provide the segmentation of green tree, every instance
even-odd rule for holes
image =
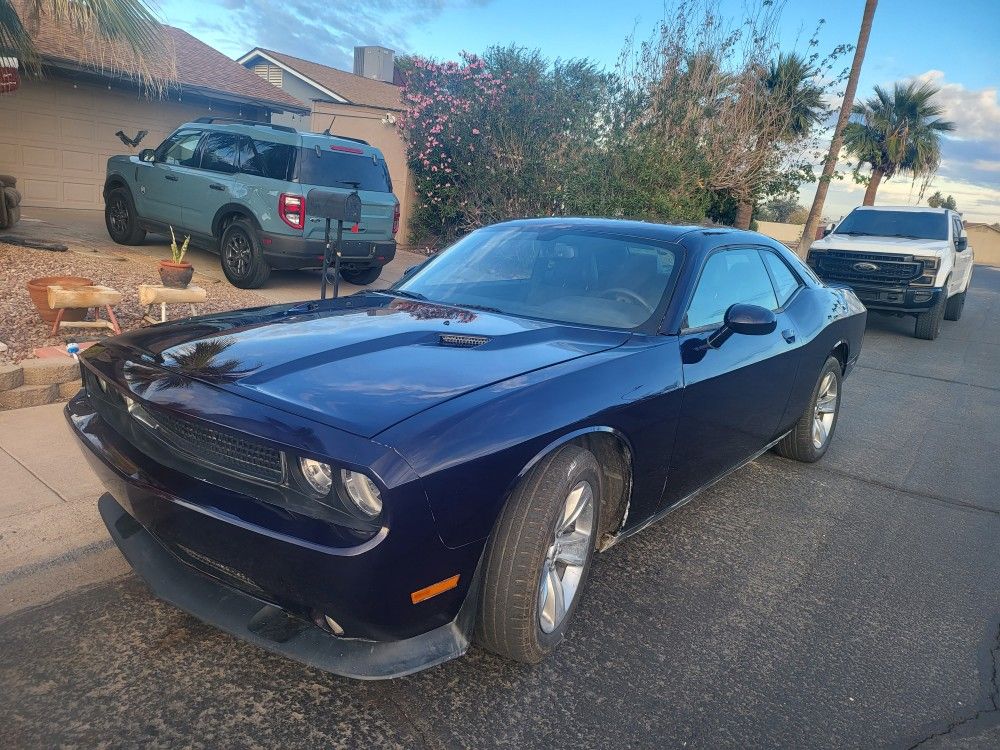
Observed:
[[[891,92],[877,85],[873,97],[854,106],[851,119],[844,131],[844,144],[848,152],[859,161],[854,174],[860,179],[860,168],[867,164],[871,170],[863,205],[873,205],[881,180],[891,178],[898,173],[911,174],[914,179],[932,177],[940,163],[940,134],[955,130],[954,123],[941,119],[944,109],[932,101],[940,89],[931,84],[914,82],[904,84],[896,82]]]
[[[957,203],[952,195],[948,195],[946,199],[940,191],[936,191],[928,200],[928,206],[936,208],[940,207],[953,210],[957,210]]]
[[[145,84],[158,87],[164,79],[172,77],[173,64],[165,59],[166,51],[160,25],[142,0],[0,0],[0,55],[17,57],[28,73],[37,74],[41,73],[41,63],[33,38],[33,27],[44,18],[69,26],[75,32],[101,48],[101,54],[95,56],[108,68],[116,72],[133,74]]]

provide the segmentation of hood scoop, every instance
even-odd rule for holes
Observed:
[[[484,336],[461,334],[439,334],[439,346],[459,348],[474,348],[485,344],[489,342],[491,338]]]

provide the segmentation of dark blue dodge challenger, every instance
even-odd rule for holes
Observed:
[[[110,339],[81,357],[85,389],[67,405],[68,420],[109,489],[98,505],[116,544],[157,595],[213,625],[259,645],[338,674],[370,679],[404,675],[463,654],[474,636],[483,647],[520,662],[538,662],[564,638],[596,553],[649,525],[713,482],[770,448],[789,458],[815,462],[828,449],[837,421],[843,384],[861,350],[867,312],[851,291],[827,287],[783,245],[751,232],[606,220],[541,219],[510,222],[478,230],[410,272],[394,288],[330,300],[245,310],[168,323]]]

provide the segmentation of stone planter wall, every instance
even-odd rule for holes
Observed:
[[[41,405],[68,399],[77,393],[81,387],[80,369],[76,360],[71,358],[41,358],[24,360],[18,365],[0,365],[0,411]]]

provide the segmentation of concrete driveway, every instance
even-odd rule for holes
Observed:
[[[169,258],[170,236],[149,234],[143,245],[125,247],[115,244],[109,237],[105,227],[103,211],[70,209],[26,208],[21,222],[12,233],[70,243],[80,242],[100,250],[115,253],[136,253],[158,258]],[[290,302],[318,298],[321,276],[320,271],[279,271],[272,274],[265,286],[258,290],[261,295],[275,302]],[[380,278],[369,288],[384,288],[399,280],[406,269],[424,260],[424,256],[400,250],[393,261],[384,268]],[[195,266],[196,272],[226,282],[218,255],[198,248],[190,248],[187,259]],[[341,286],[342,294],[350,294],[362,288],[345,282]]]
[[[840,423],[831,450],[819,464],[801,465],[766,454],[659,524],[599,557],[568,641],[552,658],[535,668],[509,664],[475,647],[466,657],[405,679],[384,683],[356,683],[300,666],[235,640],[150,597],[142,583],[128,573],[0,618],[0,745],[8,747],[86,746],[518,748],[809,747],[1000,747],[1000,576],[1000,270],[979,267],[962,322],[945,324],[939,341],[912,339],[912,322],[872,316],[860,365],[846,384]]]

